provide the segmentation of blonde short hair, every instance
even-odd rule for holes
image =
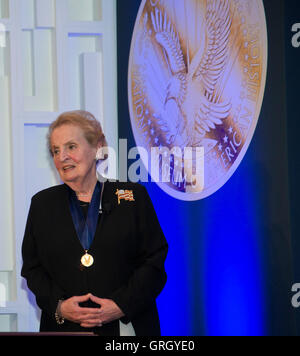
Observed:
[[[102,147],[107,147],[107,142],[100,123],[91,113],[86,111],[80,110],[76,110],[62,113],[54,122],[50,125],[47,138],[48,142],[48,149],[53,157],[53,153],[51,147],[51,137],[54,130],[59,127],[63,125],[73,125],[78,127],[82,129],[85,137],[87,141],[92,147],[96,147],[100,143]]]

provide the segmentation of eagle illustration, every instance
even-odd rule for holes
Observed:
[[[222,101],[220,85],[220,80],[227,64],[228,58],[229,37],[232,23],[229,0],[207,0],[204,24],[205,30],[202,32],[198,50],[190,63],[186,64],[178,35],[167,15],[157,9],[150,14],[156,43],[161,50],[170,74],[164,93],[162,113],[157,117],[157,122],[165,134],[168,144],[175,146],[188,147],[204,146],[206,153],[216,145],[217,141],[206,136],[212,130],[216,129],[216,125],[221,125],[223,120],[227,118],[231,109],[231,101]],[[174,116],[167,113],[167,106],[172,103]]]

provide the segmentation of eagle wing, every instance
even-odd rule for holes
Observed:
[[[160,10],[156,9],[154,14],[152,11],[151,15],[152,23],[156,34],[155,36],[156,40],[163,48],[166,51],[170,68],[173,74],[181,72],[186,70],[186,66],[184,61],[183,54],[180,43],[178,33],[176,33],[173,26],[165,13],[164,16]]]
[[[199,144],[203,138],[211,129],[215,129],[217,125],[221,125],[223,120],[228,117],[231,107],[230,101],[220,102],[217,91],[217,85],[225,68],[227,63],[229,38],[232,20],[230,10],[230,5],[228,0],[207,0],[206,23],[206,47],[196,70],[193,75],[195,82],[200,83],[204,93],[199,108],[195,116],[195,128],[196,134],[194,140],[194,144]]]
[[[166,13],[164,14],[159,10],[155,8],[155,12],[151,12],[151,18],[155,36],[156,43],[160,46],[165,60],[164,64],[168,67],[168,78],[161,109],[159,114],[156,118],[156,122],[167,139],[167,143],[171,144],[180,139],[180,134],[182,133],[184,124],[184,119],[180,111],[180,107],[185,97],[187,89],[186,84],[186,66],[183,53],[178,35]],[[171,96],[176,102],[168,102]]]
[[[229,38],[232,20],[230,13],[230,6],[228,0],[207,0],[206,22],[207,40],[206,50],[201,60],[194,76],[200,80],[207,94],[208,99],[212,98],[216,88],[216,85],[226,65],[228,54],[228,48]]]

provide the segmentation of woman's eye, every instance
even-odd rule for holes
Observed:
[[[56,155],[60,154],[59,153],[59,150],[53,150],[53,154]]]
[[[75,149],[77,147],[74,145],[70,145],[69,148],[71,150]]]

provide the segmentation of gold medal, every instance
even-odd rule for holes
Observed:
[[[84,254],[81,259],[81,264],[85,267],[91,267],[93,265],[94,261],[93,257],[89,254],[88,254],[86,250],[85,256]]]

